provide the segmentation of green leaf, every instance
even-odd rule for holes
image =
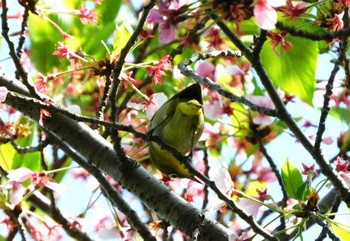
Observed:
[[[120,53],[121,49],[124,48],[124,47],[132,34],[132,31],[130,26],[126,26],[128,25],[124,22],[122,22],[116,29],[116,37],[113,44],[114,50],[113,48],[112,56],[114,56]]]
[[[331,225],[334,231],[340,239],[344,241],[346,240],[350,240],[350,228],[348,226],[342,225],[339,223],[331,223]]]
[[[288,158],[287,158],[285,163],[282,168],[282,177],[286,190],[290,197],[300,201],[304,198],[302,198],[303,194],[300,190],[304,190],[303,185],[304,187],[304,184],[302,180],[302,176],[299,170],[289,162]]]
[[[100,23],[113,23],[120,9],[121,5],[123,1],[121,0],[104,0],[102,5],[97,5],[96,9],[99,13],[99,19]]]
[[[30,57],[37,70],[44,74],[51,72],[54,66],[57,66],[61,63],[58,57],[53,55],[53,53],[56,49],[57,42],[62,40],[62,36],[53,25],[34,14],[30,14],[28,22],[28,26],[31,45],[31,53]]]
[[[270,77],[275,85],[287,93],[298,97],[307,103],[313,106],[312,100],[316,81],[315,76],[318,54],[318,46],[317,42],[288,35],[284,38],[293,45],[287,52],[279,45],[273,49],[271,41],[266,41],[261,52],[261,61]]]
[[[346,124],[349,124],[350,122],[350,110],[347,108],[345,108],[333,107],[329,112],[330,115],[343,122]]]
[[[3,169],[7,171],[12,169],[13,165],[13,160],[16,153],[16,151],[13,147],[9,141],[8,143],[0,145],[0,165]]]

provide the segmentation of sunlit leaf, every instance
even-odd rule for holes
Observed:
[[[116,36],[113,45],[114,48],[112,52],[112,56],[114,56],[118,54],[126,44],[130,37],[132,33],[130,26],[129,26],[124,22],[122,22],[116,29]]]
[[[16,153],[16,151],[13,147],[9,141],[8,143],[0,145],[0,166],[7,171],[11,169],[12,169],[13,163],[13,159]]]
[[[292,165],[288,159],[286,159],[286,161],[282,168],[282,178],[287,192],[289,196],[297,200],[302,200],[302,193],[300,193],[301,188],[303,191],[303,185],[302,176],[300,172],[296,167]]]
[[[313,94],[315,90],[315,84],[316,82],[315,75],[317,63],[318,51],[318,47],[317,42],[287,35],[284,40],[291,42],[293,45],[287,52],[279,45],[273,50],[272,43],[268,40],[264,45],[261,54],[261,60],[268,74],[275,85],[283,90],[287,93],[298,97],[312,106]]]
[[[350,122],[350,112],[348,108],[345,108],[333,107],[329,112],[330,115],[345,123],[345,124],[349,124]]]
[[[350,227],[341,226],[341,227],[335,223],[331,223],[331,225],[334,231],[339,238],[344,241],[349,240],[350,240]]]

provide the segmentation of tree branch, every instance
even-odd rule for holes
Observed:
[[[113,149],[112,145],[94,131],[85,125],[72,120],[61,114],[52,112],[52,116],[44,121],[43,129],[55,138],[58,143],[65,142],[83,157],[101,170],[109,175],[119,183],[126,189],[141,199],[149,208],[154,210],[161,216],[175,227],[190,236],[197,230],[200,230],[198,240],[209,240],[214,239],[219,241],[228,239],[227,231],[218,223],[205,219],[201,213],[191,205],[169,190],[165,185],[161,183],[142,167],[138,166],[127,170],[120,170],[120,161],[117,153]],[[5,102],[18,110],[38,123],[40,107],[35,106],[28,106],[28,103],[14,96],[9,95]],[[0,85],[5,86],[11,91],[20,90],[20,93],[28,93],[19,82],[8,80],[4,77],[0,79]]]

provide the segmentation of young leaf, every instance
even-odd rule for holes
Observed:
[[[291,197],[297,200],[302,200],[302,192],[299,191],[303,189],[303,185],[302,176],[299,170],[294,166],[290,163],[288,159],[286,159],[286,161],[282,168],[282,177],[286,190],[290,197]]]
[[[128,27],[123,21],[116,29],[116,37],[114,41],[113,46],[114,48],[112,52],[112,56],[115,56],[120,53],[120,52],[124,47],[132,34],[132,32],[129,25]]]
[[[313,106],[312,100],[316,82],[315,74],[317,62],[318,50],[317,42],[287,35],[285,40],[290,42],[293,46],[285,52],[280,45],[273,47],[270,41],[267,41],[264,45],[261,54],[261,59],[263,64],[273,83],[287,93],[298,97],[310,105]]]

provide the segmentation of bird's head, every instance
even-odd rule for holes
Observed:
[[[193,99],[192,100],[186,101],[181,101],[178,105],[179,110],[185,115],[189,116],[193,116],[200,115],[204,112],[202,112],[203,106],[197,100]]]

